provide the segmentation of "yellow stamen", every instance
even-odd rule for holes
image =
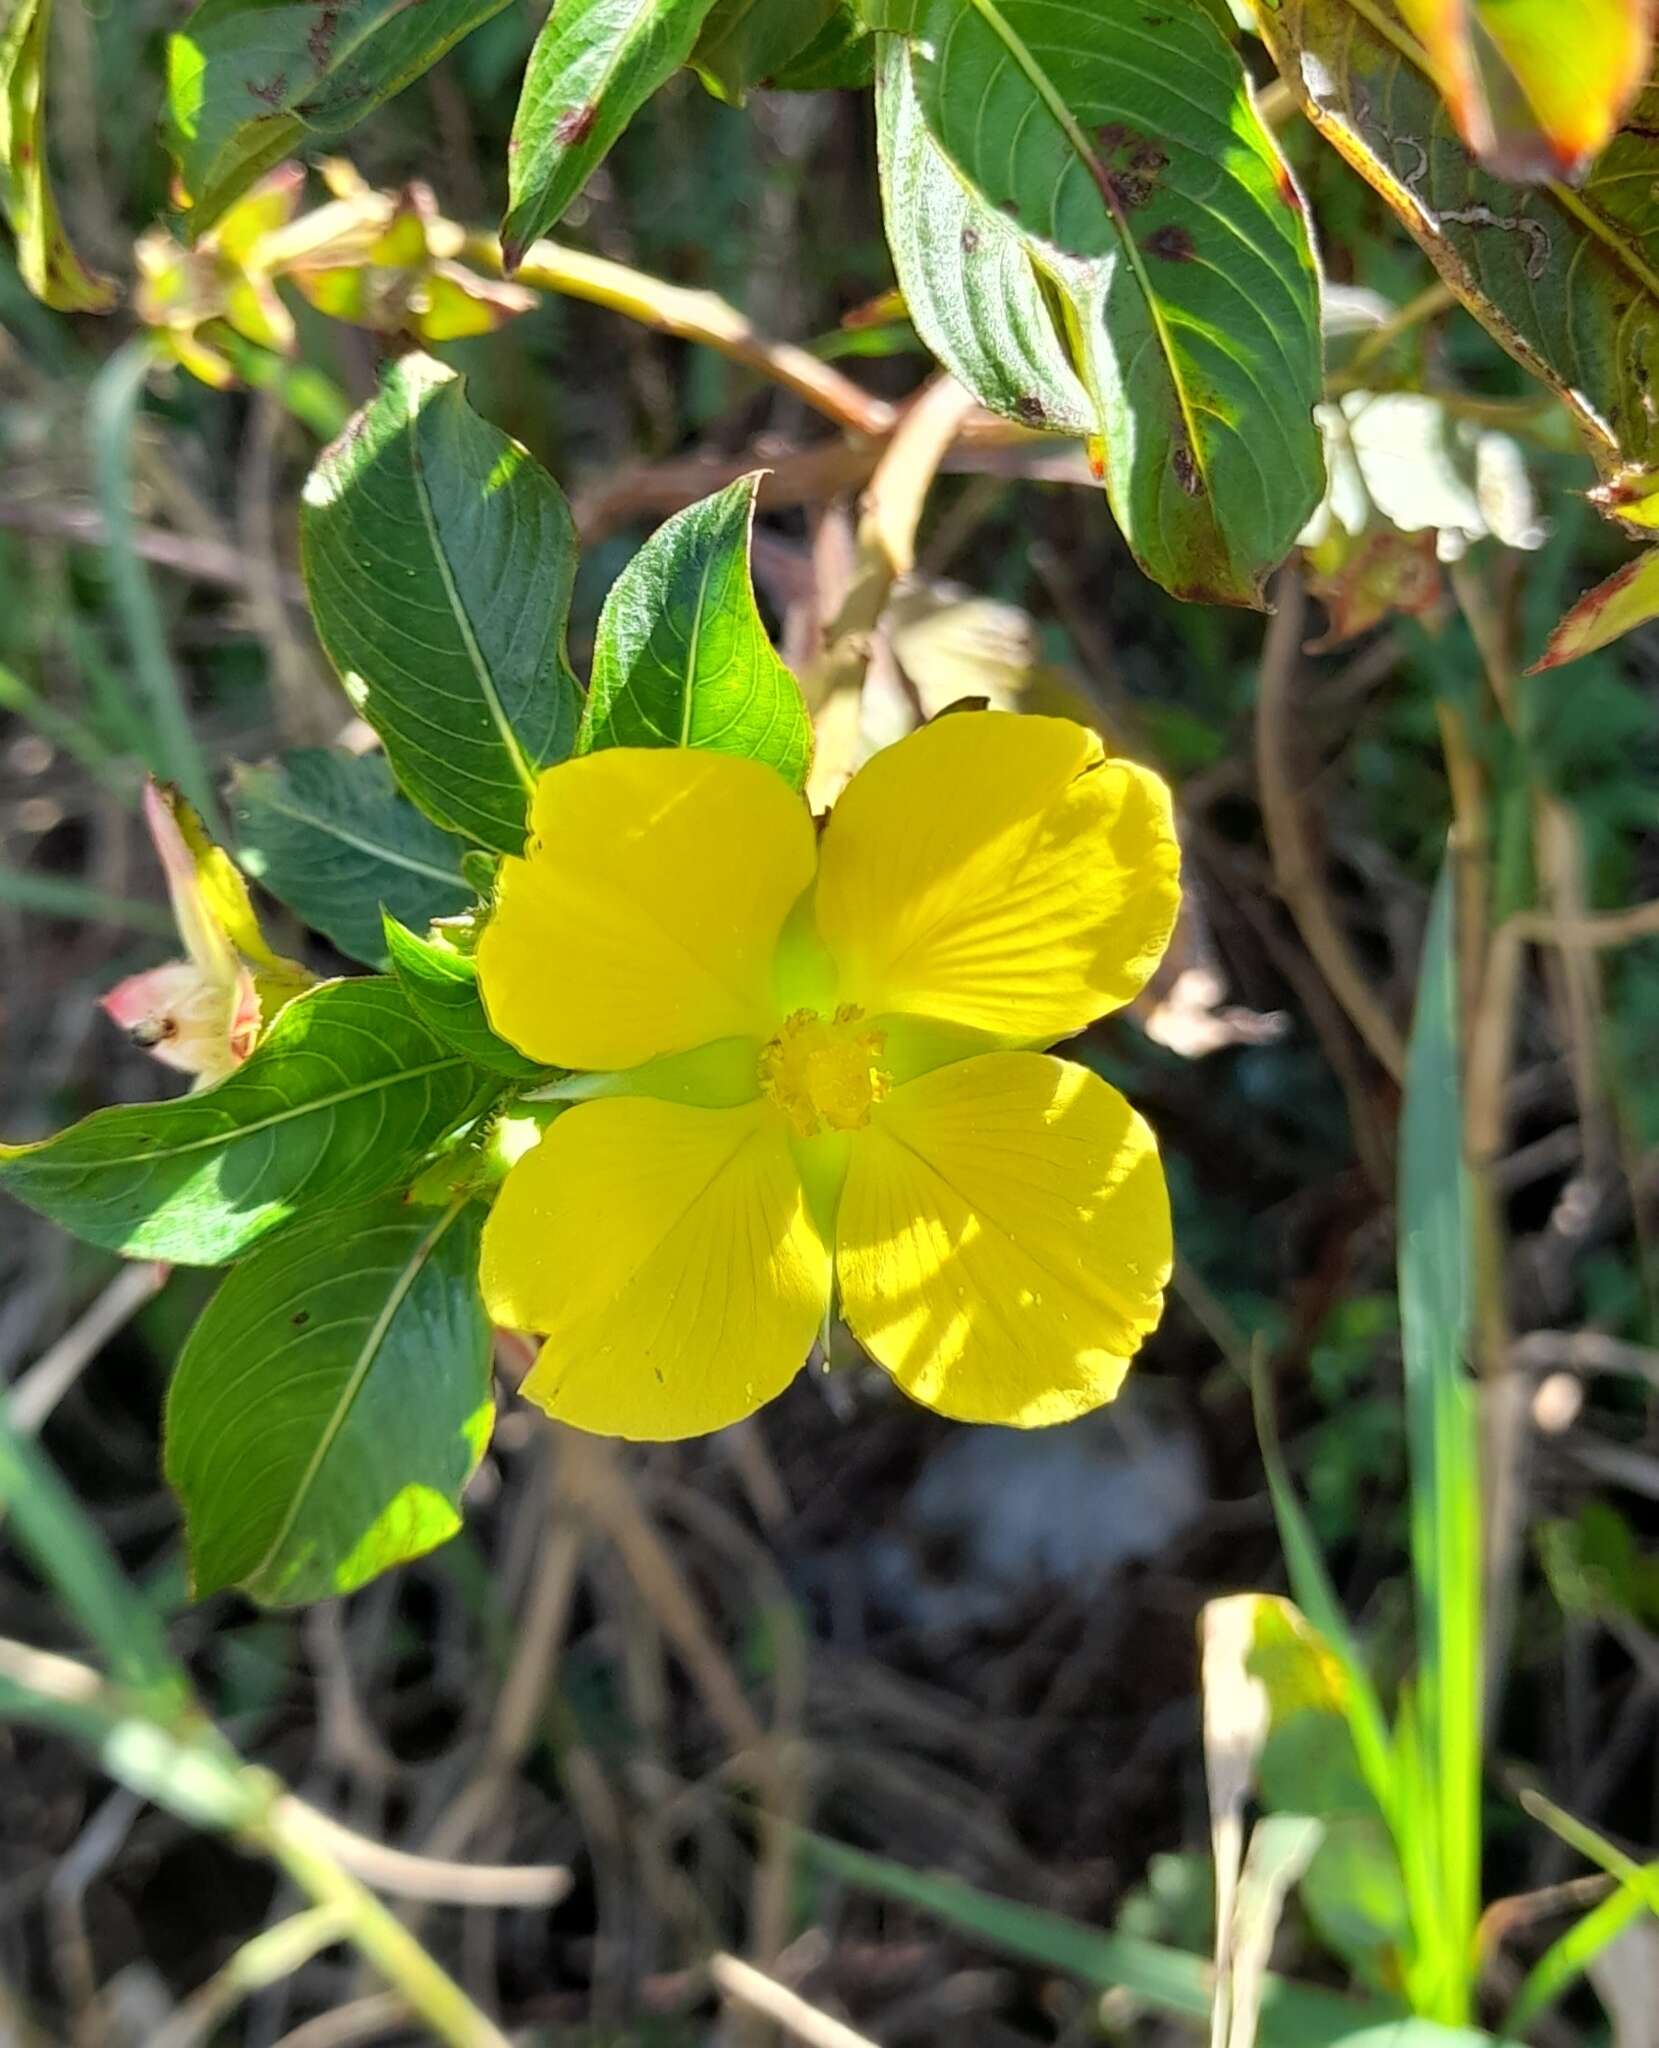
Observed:
[[[797,1137],[810,1139],[824,1129],[847,1132],[868,1125],[873,1106],[889,1093],[891,1076],[879,1063],[887,1034],[862,1024],[863,1012],[855,1006],[842,1006],[828,1017],[808,1009],[797,1010],[759,1054],[758,1077],[762,1093],[784,1113]]]

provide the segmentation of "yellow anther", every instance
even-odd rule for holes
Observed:
[[[863,1025],[863,1012],[854,1006],[842,1006],[830,1017],[804,1008],[793,1013],[759,1055],[758,1076],[762,1092],[785,1114],[796,1136],[809,1139],[824,1130],[851,1131],[868,1124],[873,1106],[890,1092],[890,1075],[879,1063],[885,1044],[885,1032]]]

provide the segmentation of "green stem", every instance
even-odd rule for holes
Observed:
[[[336,1913],[342,1938],[352,1942],[409,2008],[449,2048],[511,2048],[507,2038],[434,1960],[409,1931],[376,1897],[316,1845],[302,1808],[290,1798],[277,1797],[264,1817],[244,1831],[244,1840],[271,1858],[315,1905]]]

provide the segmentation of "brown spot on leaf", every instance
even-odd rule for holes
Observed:
[[[318,18],[307,35],[307,46],[319,73],[326,73],[331,60],[342,8],[339,0],[325,0],[320,7]]]
[[[1185,227],[1175,223],[1167,223],[1154,231],[1145,244],[1148,253],[1162,260],[1183,263],[1192,261],[1196,253],[1192,236]]]
[[[311,1311],[302,1309],[291,1316],[291,1326],[298,1328],[304,1328],[311,1319]]]
[[[1303,201],[1287,166],[1282,162],[1276,162],[1275,167],[1275,180],[1277,190],[1282,201],[1299,215],[1304,212]]]
[[[1185,494],[1195,498],[1206,495],[1206,485],[1191,447],[1181,442],[1173,450],[1171,464],[1178,483]]]
[[[280,73],[263,85],[251,79],[246,81],[246,89],[251,96],[269,105],[280,105],[286,97],[288,89],[287,74]]]
[[[960,238],[961,251],[966,255],[974,255],[980,244],[979,232],[970,224],[962,228]]]
[[[563,112],[554,124],[553,139],[562,146],[571,146],[583,142],[592,131],[596,122],[598,110],[596,103],[586,102]]]
[[[1097,142],[1102,150],[1113,155],[1131,144],[1145,140],[1138,132],[1122,122],[1109,122],[1098,127],[1095,132]]]
[[[1015,411],[1019,419],[1027,425],[1040,426],[1046,421],[1046,411],[1041,401],[1035,394],[1021,393],[1015,402]]]
[[[1169,160],[1166,152],[1155,144],[1146,141],[1135,149],[1129,159],[1131,168],[1149,175],[1155,173],[1165,167]]]
[[[1019,203],[1013,198],[1007,197],[1000,202],[1001,210],[1012,218],[1018,218],[1020,211]]]

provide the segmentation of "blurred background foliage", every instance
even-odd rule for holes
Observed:
[[[299,1617],[185,1598],[176,1506],[157,1477],[163,1388],[211,1276],[128,1271],[13,1207],[1,1250],[0,1347],[14,1429],[39,1437],[236,1749],[363,1836],[423,1859],[430,1895],[397,1908],[477,2002],[527,2039],[668,2044],[771,2035],[730,1959],[741,1954],[884,2047],[1167,2038],[1181,1996],[1137,1996],[1134,1942],[1205,1954],[1211,1913],[1195,1626],[1206,1601],[1285,1580],[1250,1409],[1253,1360],[1274,1387],[1284,1454],[1340,1593],[1385,1674],[1407,1669],[1405,1462],[1392,1206],[1403,1040],[1449,818],[1485,834],[1499,910],[1582,918],[1659,896],[1659,638],[1641,631],[1561,672],[1524,674],[1571,601],[1628,553],[1581,497],[1595,479],[1561,411],[1457,308],[1372,191],[1283,106],[1280,134],[1309,199],[1331,292],[1328,431],[1339,486],[1270,620],[1175,602],[1137,573],[1075,451],[1009,437],[961,445],[928,500],[916,571],[886,615],[861,714],[871,742],[959,696],[1073,709],[1177,785],[1192,908],[1153,998],[1078,1048],[1152,1117],[1171,1167],[1181,1268],[1166,1322],[1113,1410],[1043,1437],[952,1430],[852,1362],[717,1440],[592,1459],[508,1399],[460,1538],[417,1567]],[[171,1085],[98,1014],[100,993],[169,952],[169,917],[138,809],[146,769],[218,794],[224,766],[298,744],[360,740],[311,635],[297,581],[294,505],[320,441],[369,395],[393,335],[333,317],[458,252],[370,247],[392,212],[367,220],[366,269],[276,296],[294,353],[217,327],[223,390],[132,351],[133,322],[48,312],[0,252],[0,1108],[14,1140]],[[1489,1028],[1508,1038],[1478,1187],[1501,1257],[1508,1326],[1487,1350],[1490,1751],[1479,1989],[1489,2018],[1606,1882],[1514,1800],[1535,1785],[1638,1860],[1659,1834],[1658,1444],[1659,920],[1638,914],[1596,946],[1517,952]],[[101,1773],[50,1730],[0,1731],[0,2039],[84,2044],[424,2039],[339,1947],[249,1976],[221,2015],[190,1998],[293,1902],[285,1876]],[[768,466],[755,580],[786,655],[804,666],[846,583],[863,457],[791,389],[726,353],[558,289],[496,299],[483,266],[460,296],[505,324],[438,350],[569,490],[585,538],[572,631],[580,668],[608,583],[662,515],[747,467]],[[913,393],[932,367],[891,297],[868,95],[757,93],[739,110],[682,74],[639,115],[559,229],[571,245],[670,285],[713,293],[887,402]],[[61,200],[81,253],[118,278],[169,197],[156,126],[172,0],[62,1],[53,104]],[[478,229],[499,217],[518,80],[543,9],[515,0],[352,136],[334,203],[426,182],[436,219]],[[1358,1851],[1305,1885],[1280,1926],[1276,1966],[1307,1983],[1389,1992],[1390,1901]],[[1652,2048],[1659,1976],[1650,1920],[1634,1919],[1531,2038]],[[76,1648],[61,1597],[20,1550],[0,1557],[4,1635]],[[1317,1762],[1268,1755],[1266,1803],[1307,1801]],[[1278,2039],[1336,2039],[1330,2014],[1269,2005]],[[338,969],[325,938],[273,914],[280,950]],[[1360,1014],[1331,976],[1330,930],[1370,991]],[[490,1889],[498,1864],[545,1873],[531,1904]],[[785,1820],[883,1860],[805,1853]],[[905,1872],[946,1872],[988,1896],[924,1892]],[[1354,571],[1358,532],[1385,540],[1374,581]],[[1344,464],[1364,485],[1344,527]]]

